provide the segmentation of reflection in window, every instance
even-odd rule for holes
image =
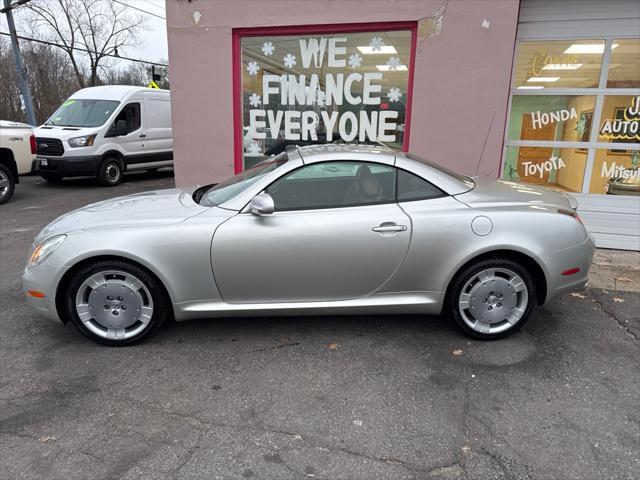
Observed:
[[[605,46],[604,40],[567,40],[563,41],[547,41],[519,42],[514,82],[515,87],[522,90],[575,87],[589,88],[598,86],[602,59]]]
[[[625,39],[623,40],[614,40],[612,46],[614,46],[610,62],[607,83],[607,88],[640,88],[640,39]]]
[[[619,150],[597,149],[593,166],[589,192],[597,194],[636,196],[640,195],[640,151],[636,150]]]
[[[241,37],[242,62],[243,136],[244,166],[248,167],[269,156],[283,151],[287,145],[334,142],[357,143],[374,143],[381,141],[395,148],[403,148],[410,62],[411,32],[407,30],[353,33],[283,36]]]
[[[506,180],[537,184],[570,192],[581,192],[587,158],[587,149],[551,147],[508,147],[502,178]]]

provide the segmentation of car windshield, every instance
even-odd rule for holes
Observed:
[[[266,160],[234,176],[227,180],[215,185],[202,195],[199,203],[204,206],[212,206],[219,205],[231,199],[248,188],[265,175],[281,166],[288,161],[288,156],[285,152],[275,157]]]
[[[63,103],[47,121],[45,125],[80,127],[97,127],[103,125],[119,105],[119,101],[84,99],[69,99]]]

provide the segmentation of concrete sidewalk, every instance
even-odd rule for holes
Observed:
[[[610,290],[636,292],[640,292],[640,252],[633,252],[617,250],[597,249],[590,271],[589,287]]]

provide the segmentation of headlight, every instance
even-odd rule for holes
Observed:
[[[43,261],[59,247],[63,243],[67,236],[63,234],[63,235],[54,236],[37,245],[35,249],[31,255],[29,259],[29,265],[32,267],[37,265]]]
[[[97,134],[90,135],[71,138],[67,141],[71,147],[78,147],[93,146],[95,138]]]

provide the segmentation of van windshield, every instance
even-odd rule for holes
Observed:
[[[44,123],[47,125],[77,127],[97,127],[103,125],[119,105],[119,101],[105,100],[79,99],[69,99],[63,103],[49,119]]]

